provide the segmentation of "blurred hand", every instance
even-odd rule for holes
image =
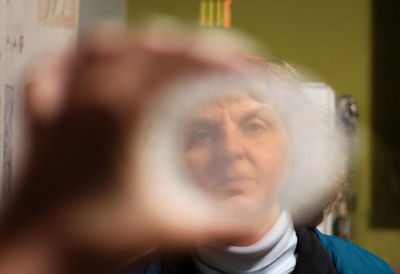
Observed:
[[[168,208],[168,202],[161,207],[141,202],[153,197],[138,197],[143,194],[136,190],[136,185],[146,183],[135,181],[131,175],[136,166],[132,142],[136,140],[140,122],[149,110],[152,103],[164,90],[167,85],[183,77],[199,73],[211,73],[221,71],[238,71],[242,68],[235,53],[204,44],[197,40],[177,35],[156,35],[144,31],[133,35],[120,32],[108,34],[98,34],[82,42],[79,47],[64,54],[37,68],[31,76],[31,88],[27,100],[29,115],[29,150],[25,170],[16,186],[16,192],[2,219],[2,227],[5,232],[29,231],[29,227],[39,227],[58,238],[60,244],[83,250],[88,254],[115,254],[147,249],[158,243],[185,243],[193,239],[208,239],[238,232],[232,223],[210,207],[195,207],[191,210],[184,210],[179,214],[168,214],[177,208]]]

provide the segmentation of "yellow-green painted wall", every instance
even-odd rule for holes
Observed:
[[[355,181],[354,189],[356,193],[357,205],[353,216],[352,233],[352,241],[369,250],[392,264],[400,261],[400,230],[380,230],[371,228],[369,224],[369,217],[371,206],[371,133],[370,129],[371,113],[371,4],[371,0],[257,0],[233,0],[232,11],[232,27],[247,32],[259,40],[271,54],[276,55],[310,71],[320,79],[330,85],[339,95],[350,94],[356,99],[360,115],[358,129],[358,143],[359,147],[354,177]],[[172,15],[190,23],[196,23],[198,19],[198,8],[199,0],[127,0],[127,20],[134,21],[148,13],[160,13]]]

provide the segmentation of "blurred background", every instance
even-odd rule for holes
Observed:
[[[230,28],[242,31],[257,39],[268,54],[285,61],[306,74],[311,80],[323,83],[334,91],[338,99],[342,98],[345,105],[342,115],[349,128],[349,134],[354,140],[356,155],[350,171],[346,189],[336,215],[331,222],[331,233],[344,237],[374,253],[395,267],[400,264],[400,141],[400,115],[396,112],[400,98],[396,73],[399,65],[398,42],[399,9],[394,1],[384,0],[324,0],[233,0],[230,9]],[[6,204],[20,154],[19,142],[23,136],[19,120],[24,114],[24,92],[29,92],[29,83],[21,82],[21,75],[30,64],[39,61],[51,52],[77,42],[79,35],[92,27],[100,20],[112,18],[126,24],[135,24],[150,15],[169,15],[191,25],[196,25],[203,20],[205,1],[194,0],[17,0],[0,0],[0,97],[1,197],[1,202]]]

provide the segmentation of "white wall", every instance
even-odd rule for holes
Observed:
[[[22,120],[26,114],[24,100],[27,84],[24,80],[25,71],[35,63],[39,63],[50,56],[53,52],[72,44],[76,43],[79,0],[0,0],[0,173],[0,200],[5,201],[10,190],[10,182],[15,176],[22,150],[23,139]]]

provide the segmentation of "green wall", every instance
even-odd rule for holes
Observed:
[[[260,0],[233,0],[232,13],[232,27],[247,32],[259,40],[272,55],[277,55],[314,75],[332,87],[339,95],[350,94],[356,99],[360,115],[358,127],[358,148],[357,162],[354,174],[354,190],[356,194],[356,204],[352,226],[352,241],[369,250],[391,263],[400,262],[400,230],[379,230],[369,227],[369,219],[371,204],[371,133],[370,129],[371,101],[371,0],[365,0]],[[197,23],[199,0],[127,0],[127,21],[134,21],[138,18],[149,13],[159,13],[172,15],[191,23]]]

